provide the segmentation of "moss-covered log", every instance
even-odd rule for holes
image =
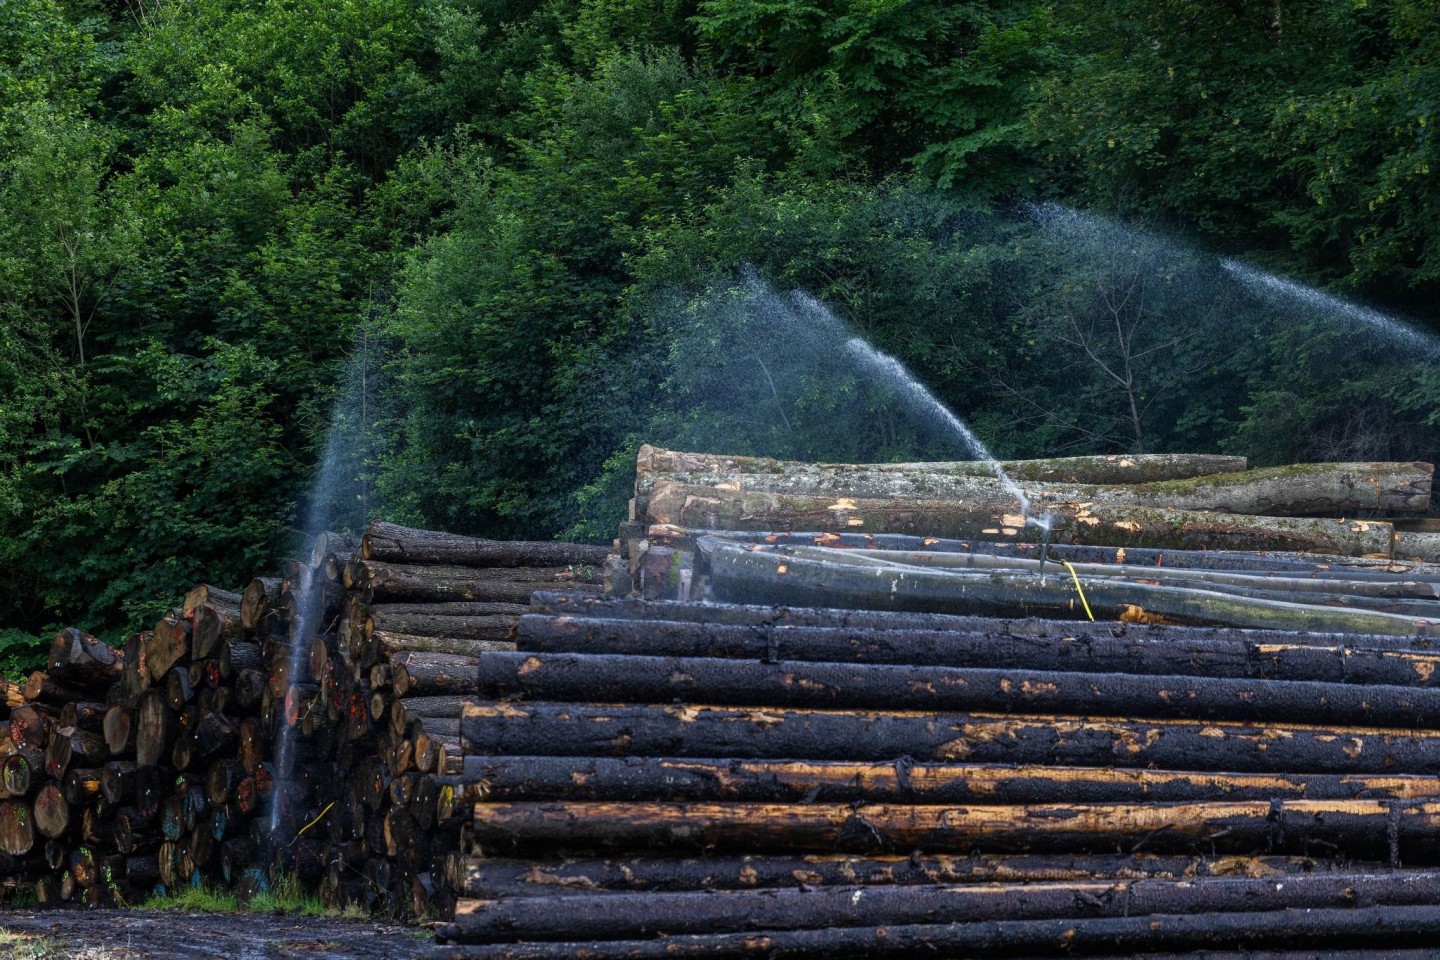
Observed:
[[[895,760],[1094,766],[1209,771],[1416,774],[1434,773],[1440,750],[1440,731],[1317,726],[1296,723],[1268,724],[1048,716],[1007,716],[896,711],[801,710],[677,705],[649,706],[531,703],[470,704],[463,710],[461,729],[466,754],[576,756],[673,756],[746,759]]]

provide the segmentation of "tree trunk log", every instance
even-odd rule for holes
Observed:
[[[907,709],[960,712],[1043,713],[1279,722],[1301,720],[1321,724],[1404,727],[1440,727],[1440,689],[1287,681],[1002,669],[836,663],[761,663],[726,659],[497,652],[480,659],[477,670],[480,697],[498,700],[520,696],[547,701],[671,704],[686,703],[760,707],[879,709],[902,703]]]
[[[371,610],[362,627],[365,636],[380,632],[427,636],[440,636],[487,640],[508,640],[518,619],[517,615],[494,615],[471,617],[459,617],[422,614],[391,614],[383,612],[386,607],[376,607]]]
[[[484,653],[515,650],[515,644],[511,642],[442,637],[399,635],[376,633],[371,637],[377,657],[392,658],[404,652],[412,652],[457,655],[478,660]]]
[[[539,589],[564,589],[597,594],[600,590],[598,579],[579,576],[567,568],[486,568],[407,566],[366,561],[356,565],[357,584],[375,601],[448,601],[525,603],[533,591]]]
[[[815,930],[929,923],[959,924],[1044,919],[1203,914],[1207,913],[1352,908],[1357,901],[1371,905],[1429,904],[1440,890],[1440,874],[1418,871],[1403,875],[1318,874],[1287,877],[1283,885],[1269,879],[1231,878],[1198,878],[1184,882],[1156,879],[1054,883],[939,886],[840,887],[811,890],[775,889],[690,892],[617,893],[602,897],[556,899],[541,897],[464,903],[441,934],[448,939],[475,942],[611,939],[647,936],[663,930],[667,936],[755,930]]]
[[[856,531],[1017,540],[1038,538],[1013,500],[971,501],[830,497],[722,490],[661,481],[651,496],[648,516],[652,522],[751,531],[781,530]],[[1394,529],[1385,521],[1252,516],[1140,506],[1082,502],[1048,505],[1052,542],[1164,548],[1307,552],[1390,558]]]
[[[1200,454],[1153,454],[1074,457],[1000,462],[1013,480],[1046,483],[1126,484],[1185,479],[1246,470],[1247,460],[1241,457]],[[993,467],[986,461],[955,461],[858,465],[786,461],[766,458],[682,452],[646,445],[641,446],[637,459],[637,493],[647,493],[654,480],[664,477],[739,473],[766,474],[843,473],[857,471],[940,474],[957,477],[993,477]]]
[[[109,647],[98,639],[71,626],[59,631],[52,640],[45,671],[57,682],[82,689],[102,690],[120,678],[124,665],[123,655]]]
[[[496,944],[491,946],[439,947],[427,954],[427,960],[530,960],[581,956],[591,960],[734,960],[763,957],[808,958],[873,958],[929,956],[1044,956],[1093,955],[1108,949],[1130,956],[1153,950],[1165,956],[1208,948],[1247,948],[1236,957],[1263,960],[1256,947],[1339,946],[1347,949],[1323,953],[1290,954],[1284,960],[1334,960],[1338,957],[1396,957],[1396,947],[1429,945],[1440,932],[1440,907],[1401,905],[1327,909],[1096,918],[877,926],[789,931],[748,931],[707,935],[653,937],[641,940]]]
[[[1340,636],[1197,628],[1154,627],[1082,623],[1060,624],[1046,632],[994,632],[984,629],[892,629],[721,624],[663,621],[554,618],[535,615],[524,618],[517,641],[522,650],[536,652],[591,652],[611,655],[676,656],[788,662],[886,663],[930,666],[1059,669],[1075,672],[1298,680],[1427,687],[1440,686],[1440,652],[1403,649],[1424,642],[1385,637],[1354,637],[1362,646],[1351,646]]]
[[[625,757],[466,756],[455,802],[584,801],[620,802],[639,799],[690,802],[993,804],[1196,802],[1208,800],[1440,800],[1440,781],[1430,775],[1372,775],[1272,774],[1042,766],[918,763],[905,759],[887,763],[834,761],[759,760]]]
[[[1000,717],[989,715],[885,711],[805,711],[687,706],[536,704],[468,704],[462,712],[462,741],[466,754],[570,756],[669,756],[751,759],[771,758],[893,761],[904,756],[920,761],[1097,766],[1203,771],[1418,774],[1433,773],[1440,737],[1438,731],[1341,728],[1295,724],[1252,725],[1235,723],[1042,716]]]
[[[417,652],[396,653],[391,659],[391,680],[396,696],[466,695],[476,693],[478,686],[476,671],[477,659],[463,655]]]
[[[363,559],[416,564],[448,564],[473,567],[546,567],[603,564],[608,551],[606,547],[557,542],[492,541],[439,532],[418,530],[378,520],[372,522],[361,546]]]
[[[1013,572],[946,573],[927,568],[853,562],[844,551],[831,551],[834,561],[751,550],[720,540],[705,540],[702,545],[708,554],[717,598],[743,603],[776,602],[956,613],[993,613],[1003,615],[1085,616],[1085,605],[1071,577]],[[1380,612],[1256,599],[1204,590],[1090,579],[1084,586],[1085,601],[1098,619],[1117,619],[1135,615],[1135,610],[1171,619],[1228,626],[1411,636],[1440,632],[1440,623]]]
[[[907,856],[807,855],[770,855],[675,858],[570,859],[558,862],[484,857],[461,857],[459,873],[450,880],[462,896],[491,900],[514,897],[590,896],[606,892],[623,892],[723,890],[936,884],[1062,882],[1152,878],[1183,881],[1199,877],[1252,877],[1283,881],[1288,875],[1349,872],[1377,875],[1390,869],[1380,864],[1331,865],[1307,857],[1214,857],[1150,855],[918,855]]]
[[[1030,514],[1072,512],[1081,505],[1106,504],[1255,516],[1352,515],[1359,511],[1425,513],[1430,503],[1433,465],[1426,463],[1338,463],[1286,466],[1188,479],[1126,485],[1018,484],[1031,505]],[[857,470],[841,473],[817,471],[792,474],[710,474],[661,479],[649,490],[648,516],[656,518],[674,511],[662,490],[666,484],[681,483],[686,489],[709,488],[713,490],[829,499],[850,498],[883,502],[918,500],[996,505],[997,514],[1022,512],[1020,501],[996,477],[958,477],[942,473]]]

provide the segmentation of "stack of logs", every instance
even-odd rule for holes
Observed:
[[[693,574],[687,566],[696,535],[707,530],[772,532],[793,531],[872,535],[897,534],[1017,544],[1049,539],[1052,543],[1166,549],[1298,552],[1389,560],[1440,561],[1440,534],[1435,521],[1420,519],[1431,505],[1433,465],[1426,463],[1333,463],[1246,470],[1244,458],[1203,455],[1167,455],[1087,457],[1000,463],[1008,482],[995,477],[986,463],[817,464],[671,451],[646,445],[640,449],[630,522],[621,526],[620,546],[629,579],[621,593],[637,589],[647,596],[675,598],[688,592]]]
[[[1396,949],[1429,947],[1440,928],[1440,655],[1417,638],[957,616],[901,612],[536,596],[517,633],[517,651],[482,657],[477,674],[482,702],[464,709],[462,775],[442,790],[441,813],[465,816],[464,851],[449,866],[464,896],[434,958],[668,958],[1126,954],[1309,948],[1305,956],[1393,956]]]
[[[435,823],[440,778],[459,769],[458,718],[481,652],[504,648],[531,591],[540,587],[596,594],[605,550],[581,545],[504,543],[429,533],[377,522],[362,541],[327,534],[317,538],[309,562],[291,561],[278,577],[254,579],[241,594],[201,585],[151,630],[132,636],[119,651],[72,627],[56,634],[47,664],[22,687],[5,685],[5,719],[0,725],[0,879],[7,888],[31,887],[40,903],[131,904],[157,890],[197,885],[231,886],[246,896],[266,889],[282,875],[295,877],[333,907],[357,906],[401,916],[437,910],[437,874],[459,838]]]

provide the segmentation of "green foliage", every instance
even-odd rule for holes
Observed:
[[[635,0],[221,0],[120,4],[0,0],[0,558],[0,665],[11,664],[58,622],[110,630],[142,625],[198,578],[234,586],[274,564],[304,522],[357,527],[367,514],[493,536],[609,538],[624,512],[635,448],[643,441],[795,456],[875,460],[967,455],[912,397],[883,385],[845,344],[855,333],[897,358],[1003,455],[1222,448],[1263,460],[1440,456],[1440,378],[1422,342],[1358,335],[1365,322],[1238,282],[1211,255],[1223,252],[1435,324],[1440,291],[1440,196],[1436,192],[1440,23],[1425,0],[1325,0],[1309,5],[1162,2]],[[327,436],[334,491],[308,492],[327,454]]]

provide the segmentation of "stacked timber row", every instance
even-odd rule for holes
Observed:
[[[703,571],[691,571],[688,552],[671,553],[676,546],[693,546],[692,531],[810,531],[837,534],[898,534],[1014,544],[1038,542],[1047,535],[1033,524],[1045,517],[1050,542],[1135,548],[1277,551],[1402,560],[1440,560],[1440,536],[1433,521],[1420,520],[1432,502],[1432,465],[1421,463],[1337,463],[1246,470],[1243,458],[1196,455],[1111,456],[1001,463],[1012,484],[996,479],[984,463],[819,464],[677,452],[646,446],[640,449],[631,521],[621,527],[620,544],[630,580],[621,593],[634,589],[652,596],[681,597]]]
[[[199,586],[151,630],[131,637],[122,652],[72,628],[56,635],[47,667],[22,687],[6,685],[0,741],[0,883],[33,889],[40,902],[133,903],[156,890],[201,884],[231,886],[248,896],[292,875],[334,907],[356,905],[401,916],[435,909],[436,873],[459,839],[436,826],[438,775],[458,767],[458,712],[475,685],[476,656],[486,649],[511,649],[506,638],[534,586],[597,594],[604,549],[562,544],[510,544],[441,535],[376,523],[363,541],[327,534],[318,538],[308,562],[292,561],[275,577],[256,577],[241,594]]]
[[[442,793],[440,815],[468,820],[449,878],[464,893],[434,957],[498,958],[855,957],[938,955],[1186,954],[1192,951],[1311,950],[1305,956],[1385,956],[1430,945],[1440,925],[1440,655],[1424,637],[978,617],[899,611],[565,597],[540,593],[518,627],[516,652],[486,654],[476,671],[480,703],[467,707],[461,724],[463,771]],[[1302,573],[1301,560],[1255,557],[1248,572]],[[1432,570],[1394,578],[1371,570],[1373,583],[1440,581]]]

